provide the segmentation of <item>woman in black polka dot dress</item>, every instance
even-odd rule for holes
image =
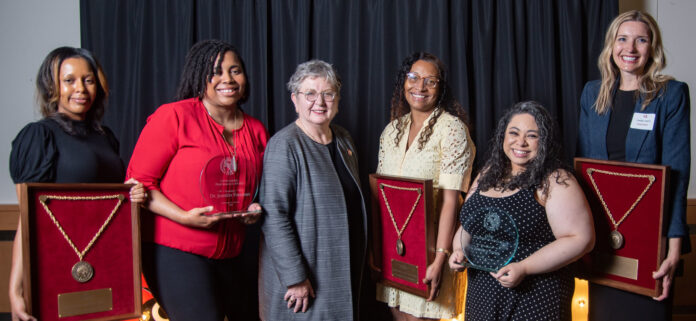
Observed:
[[[571,320],[571,300],[574,288],[573,277],[566,266],[592,249],[594,242],[594,230],[588,205],[580,186],[560,159],[561,151],[556,139],[556,125],[543,107],[535,102],[523,102],[517,104],[506,113],[498,124],[487,162],[472,186],[460,214],[460,221],[465,225],[458,230],[453,243],[454,251],[449,262],[451,269],[463,269],[465,259],[460,239],[462,233],[473,232],[471,216],[477,211],[493,208],[500,212],[507,212],[513,219],[519,234],[518,247],[510,263],[493,272],[470,268],[468,274],[465,316],[466,321],[485,320]]]

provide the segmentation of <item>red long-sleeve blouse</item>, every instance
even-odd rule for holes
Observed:
[[[162,105],[149,117],[136,145],[126,173],[128,178],[133,177],[143,183],[148,190],[159,190],[170,200],[184,210],[211,205],[201,191],[200,183],[202,171],[210,159],[216,156],[234,156],[240,173],[246,177],[240,178],[249,183],[241,186],[238,192],[246,195],[246,205],[255,197],[255,192],[261,175],[263,156],[269,133],[260,121],[244,113],[242,128],[233,132],[234,145],[228,144],[223,137],[223,126],[213,120],[199,99],[193,98]],[[142,218],[142,237],[144,241],[149,241],[188,252],[216,259],[233,257],[239,254],[244,238],[244,225],[236,219],[222,220],[209,229],[194,228],[182,225],[163,216],[144,211]],[[231,210],[241,210],[242,204]]]

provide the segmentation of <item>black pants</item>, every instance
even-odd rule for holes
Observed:
[[[648,320],[652,321],[671,320],[671,308],[673,299],[673,290],[668,298],[663,301],[656,301],[647,296],[632,293],[601,285],[589,283],[589,321],[618,320]]]
[[[143,273],[150,289],[157,301],[162,307],[172,321],[188,321],[192,320],[211,321],[222,321],[226,315],[229,320],[252,320],[258,309],[255,298],[250,296],[254,289],[245,290],[243,268],[240,257],[225,259],[211,259],[153,243],[143,242],[142,247],[142,257]]]

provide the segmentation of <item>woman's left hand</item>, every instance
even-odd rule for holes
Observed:
[[[144,185],[133,178],[130,178],[124,183],[129,184],[136,184],[131,187],[129,194],[130,201],[134,203],[138,203],[140,204],[144,203],[147,199],[147,193],[144,187]]]
[[[438,295],[441,283],[442,272],[442,268],[446,259],[445,253],[438,252],[435,259],[433,263],[428,266],[426,270],[426,275],[422,281],[426,284],[430,284],[431,290],[427,301],[433,301]]]
[[[249,212],[236,216],[239,220],[245,224],[250,225],[256,223],[260,218],[262,214],[262,208],[260,204],[258,203],[253,203],[248,206],[247,211]]]
[[[662,283],[662,290],[661,294],[657,297],[652,298],[658,301],[661,301],[667,298],[669,295],[670,288],[672,283],[676,267],[678,262],[678,258],[675,260],[669,257],[667,257],[662,263],[657,271],[653,272],[653,278],[657,280],[661,279]]]
[[[313,288],[309,279],[306,279],[302,282],[289,287],[284,296],[284,300],[288,301],[287,305],[288,309],[293,309],[294,313],[301,311],[305,313],[309,306],[309,302],[310,298],[315,298],[315,294]]]
[[[502,286],[508,288],[512,288],[516,286],[526,277],[527,273],[525,268],[523,264],[519,262],[515,262],[507,265],[495,272],[489,273],[496,279],[497,279]]]
[[[680,257],[681,247],[681,238],[669,238],[669,250],[667,256],[662,262],[658,270],[653,272],[652,277],[657,280],[662,278],[662,293],[657,297],[652,298],[658,301],[662,301],[669,296],[670,289],[674,279],[674,274]]]

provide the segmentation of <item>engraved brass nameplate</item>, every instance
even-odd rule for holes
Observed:
[[[98,312],[109,311],[113,310],[112,292],[112,288],[106,288],[104,289],[100,289],[84,291],[58,294],[58,315],[60,318]]]
[[[602,255],[598,256],[600,265],[598,267],[601,272],[627,278],[634,280],[638,280],[638,269],[639,261],[636,259],[614,255]]]
[[[391,260],[392,272],[392,276],[418,285],[418,266],[410,264],[393,259]]]

